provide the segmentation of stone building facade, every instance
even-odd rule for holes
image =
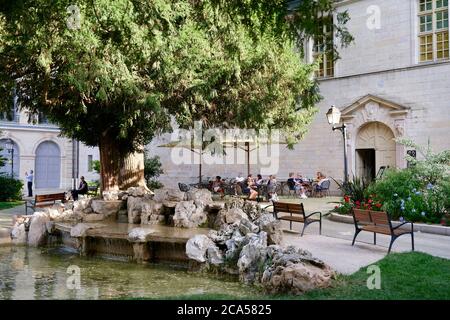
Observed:
[[[90,148],[80,143],[60,136],[60,131],[58,127],[50,123],[42,116],[38,116],[31,119],[27,112],[18,110],[17,105],[13,105],[9,112],[1,112],[0,117],[0,144],[2,157],[6,159],[6,165],[0,169],[1,172],[7,175],[13,174],[17,178],[25,180],[25,172],[34,171],[34,187],[35,193],[42,194],[42,193],[68,190],[78,183],[78,178],[83,175],[88,180],[98,180],[98,175],[92,168],[92,161],[99,159],[98,149]],[[24,187],[24,195],[27,192]]]
[[[448,1],[438,0],[337,0],[338,11],[347,10],[351,18],[347,27],[356,40],[349,47],[339,49],[340,59],[333,63],[324,63],[319,77],[322,100],[318,105],[318,111],[304,139],[291,151],[280,145],[278,170],[272,172],[282,179],[288,177],[289,172],[299,172],[304,176],[313,177],[318,170],[337,179],[342,179],[344,168],[342,135],[336,131],[332,131],[325,115],[332,104],[342,111],[342,120],[348,126],[347,144],[349,173],[353,175],[373,177],[382,166],[403,168],[407,166],[405,156],[409,149],[395,142],[394,138],[408,138],[423,146],[429,143],[435,151],[450,149],[450,79]],[[167,135],[149,145],[151,153],[160,155],[163,160],[165,174],[162,178],[163,183],[174,185],[177,181],[195,182],[199,171],[198,165],[180,166],[170,161],[173,150],[156,147],[168,141],[171,136]],[[234,177],[240,172],[246,174],[248,168],[242,163],[234,166],[202,165],[202,175],[211,177],[216,175]],[[306,47],[306,62],[312,62],[318,55],[312,39]],[[251,170],[254,175],[260,171],[260,165],[253,163]]]

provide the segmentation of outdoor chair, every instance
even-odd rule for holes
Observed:
[[[187,184],[183,183],[178,183],[179,189],[182,192],[187,192],[191,189],[190,188]]]
[[[316,185],[313,187],[312,191],[312,195],[315,196],[323,197],[324,196],[329,196],[329,191],[331,183],[332,182],[328,179],[327,179],[323,181],[320,186]]]

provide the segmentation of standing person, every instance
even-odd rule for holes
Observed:
[[[33,181],[34,177],[33,170],[30,170],[30,174],[27,173],[29,172],[25,172],[25,177],[27,182],[28,192],[28,197],[32,197],[33,196],[32,189]]]
[[[78,200],[78,196],[79,194],[83,194],[83,195],[88,193],[88,185],[84,178],[84,176],[81,176],[80,181],[79,188],[71,191],[73,200],[75,201]]]

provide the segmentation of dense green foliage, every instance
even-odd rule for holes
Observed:
[[[67,23],[74,15],[67,12],[68,1],[35,1],[4,2],[1,12],[1,58],[0,63],[4,104],[9,104],[13,87],[17,85],[20,103],[34,111],[43,111],[50,119],[61,126],[64,134],[78,139],[92,146],[99,145],[102,135],[113,136],[117,146],[125,152],[133,151],[149,141],[157,132],[168,128],[168,114],[174,114],[182,126],[192,126],[193,120],[204,120],[207,126],[222,124],[229,127],[274,128],[285,128],[291,133],[296,133],[310,121],[314,104],[318,98],[315,84],[310,78],[312,67],[301,64],[299,55],[294,52],[294,42],[288,38],[289,32],[288,23],[281,23],[286,12],[284,1],[272,1],[264,6],[244,2],[237,12],[236,3],[220,1],[173,1],[157,0],[149,2],[122,0],[112,2],[104,0],[76,2],[81,14],[80,29],[69,29]],[[320,1],[318,6],[301,8],[308,11],[307,26],[298,21],[298,27],[311,36],[312,13],[331,9],[329,1]],[[305,113],[294,112],[300,107],[304,107]],[[255,37],[255,24],[261,27]]]
[[[450,151],[448,150],[438,153],[434,153],[430,146],[424,148],[411,142],[412,141],[403,140],[398,142],[414,148],[422,155],[420,160],[409,157],[407,159],[410,163],[410,168],[402,170],[391,170],[386,173],[385,177],[369,187],[367,192],[374,195],[377,200],[383,203],[383,209],[390,213],[394,218],[398,219],[402,217],[411,221],[420,221],[432,223],[450,223],[445,218],[450,211]]]
[[[163,185],[156,179],[163,173],[162,166],[159,156],[151,157],[147,157],[146,153],[145,155],[144,164],[144,175],[148,188],[152,190],[162,188]]]
[[[158,133],[169,129],[169,114],[173,116],[182,127],[191,127],[194,121],[202,120],[206,127],[219,126],[228,128],[283,129],[290,145],[302,137],[315,111],[314,105],[319,99],[317,84],[311,77],[314,67],[301,62],[301,53],[293,49],[299,42],[323,32],[316,27],[323,14],[333,13],[332,0],[306,1],[286,20],[287,9],[285,1],[277,1],[167,0],[140,1],[128,0],[81,0],[76,3],[80,16],[77,22],[78,13],[67,9],[73,2],[66,0],[26,0],[10,1],[2,0],[0,4],[0,100],[2,107],[8,108],[12,100],[13,88],[18,95],[20,105],[34,112],[42,112],[52,121],[60,126],[64,135],[80,140],[89,146],[99,146],[100,150],[113,149],[109,155],[110,166],[102,166],[102,175],[118,176],[120,162],[116,155],[121,157],[140,149]],[[336,32],[345,45],[352,39],[345,30],[346,14],[339,14],[336,23]]]
[[[376,210],[382,210],[388,212],[393,219],[400,220],[404,219],[414,222],[421,222],[450,225],[450,151],[446,150],[439,153],[434,153],[429,145],[426,149],[408,140],[396,141],[420,152],[421,160],[407,156],[409,167],[401,170],[395,169],[387,170],[384,176],[368,185],[360,179],[355,178],[348,185],[339,185],[345,196],[343,200],[337,205],[333,211],[343,214],[351,214],[352,208]]]
[[[9,176],[0,174],[0,201],[7,201],[20,200],[22,197],[22,192],[23,182],[20,180],[12,178]]]

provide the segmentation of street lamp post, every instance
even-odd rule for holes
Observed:
[[[344,183],[347,184],[348,182],[348,175],[347,154],[347,128],[345,124],[343,122],[342,126],[337,126],[340,122],[341,118],[341,114],[340,110],[333,105],[331,107],[326,114],[329,125],[333,125],[332,129],[333,131],[338,130],[342,131],[344,146]]]
[[[6,144],[6,148],[11,155],[11,178],[15,177],[14,176],[14,143],[10,138],[9,140]]]

